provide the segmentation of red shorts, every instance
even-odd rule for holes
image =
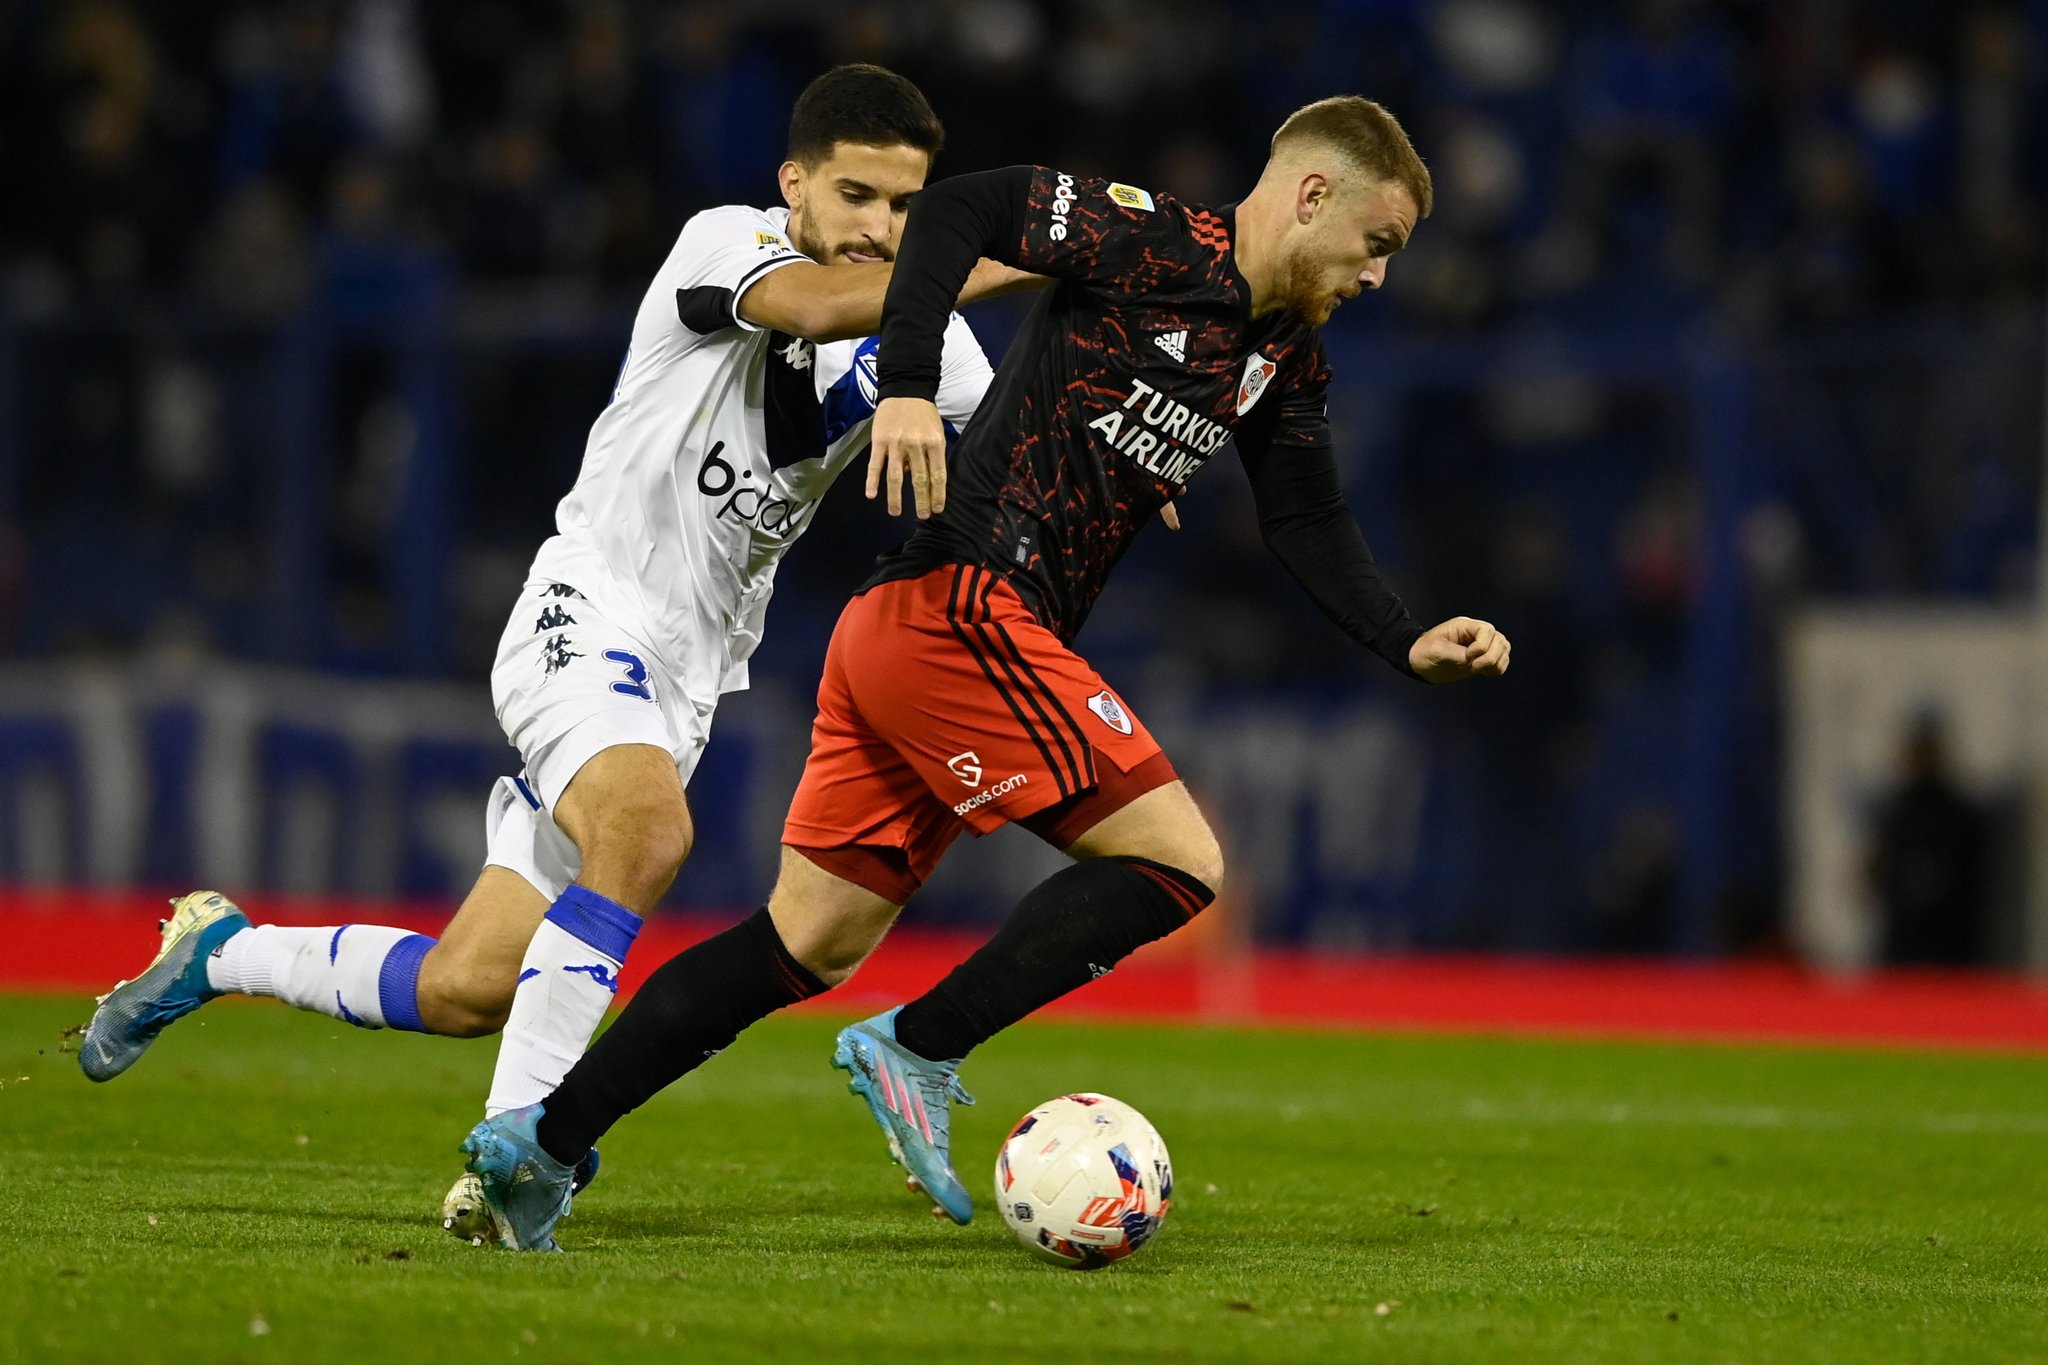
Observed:
[[[900,904],[924,881],[961,830],[982,834],[1014,821],[1061,848],[1140,795],[1177,779],[1156,741],[1095,671],[1032,616],[1006,580],[983,568],[962,565],[875,586],[851,600],[839,619],[826,655],[809,758],[786,821],[783,841],[820,865]]]

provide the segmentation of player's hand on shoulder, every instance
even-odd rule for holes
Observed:
[[[982,258],[977,262],[959,296],[958,303],[963,306],[981,300],[1035,290],[1053,282],[1047,277],[1030,273],[988,258]]]
[[[1505,674],[1510,660],[1511,646],[1507,637],[1488,622],[1466,617],[1454,617],[1425,632],[1410,648],[1409,665],[1420,678],[1430,683],[1448,683],[1472,677]]]
[[[909,477],[917,519],[922,520],[944,510],[946,485],[946,445],[944,424],[936,405],[928,400],[905,397],[885,398],[877,405],[871,429],[871,442],[865,492],[871,500],[884,491],[890,515],[901,515],[903,479]]]

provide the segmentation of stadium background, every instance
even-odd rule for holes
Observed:
[[[1334,420],[1350,493],[1380,557],[1420,616],[1485,615],[1519,644],[1508,679],[1441,693],[1406,686],[1332,632],[1265,555],[1234,470],[1201,479],[1184,502],[1186,533],[1144,537],[1082,637],[1212,806],[1235,858],[1234,906],[1263,939],[1325,946],[1878,958],[1879,841],[1907,728],[1939,713],[1971,828],[1940,848],[1975,848],[1974,920],[1920,955],[2012,964],[2025,958],[2038,508],[2041,503],[2045,4],[1741,3],[1534,4],[1532,0],[1366,0],[1274,7],[1195,3],[699,4],[337,3],[218,5],[49,0],[0,11],[0,795],[0,880],[20,884],[451,898],[473,875],[486,779],[511,766],[482,687],[492,643],[612,380],[635,299],[688,213],[724,201],[771,203],[790,99],[826,63],[875,59],[919,81],[950,130],[938,174],[1034,159],[1221,202],[1248,189],[1271,128],[1295,105],[1339,90],[1372,94],[1403,117],[1437,176],[1439,206],[1378,295],[1333,323]],[[674,898],[718,910],[759,900],[805,740],[814,670],[836,609],[898,527],[841,489],[784,570],[753,692],[732,700],[691,793],[701,836]],[[985,924],[1044,866],[1026,839],[960,849],[916,916]],[[970,318],[998,355],[1018,315],[990,305]],[[1881,697],[1825,685],[1844,674],[1889,682]]]

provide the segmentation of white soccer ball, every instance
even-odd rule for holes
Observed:
[[[1028,1250],[1054,1264],[1082,1270],[1096,1269],[1133,1254],[1156,1235],[1171,1206],[1173,1178],[1166,1146],[1142,1113],[1109,1096],[1081,1092],[1053,1099],[1030,1111],[1007,1136],[998,1153],[994,1181],[997,1204],[1007,1225]]]

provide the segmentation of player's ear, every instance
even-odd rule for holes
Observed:
[[[1328,203],[1333,193],[1333,187],[1328,177],[1319,172],[1310,171],[1304,174],[1298,183],[1295,210],[1298,223],[1305,226],[1313,220],[1319,210]]]
[[[778,173],[778,181],[785,204],[793,213],[799,209],[803,198],[805,175],[804,167],[796,160],[787,160],[781,164]]]

